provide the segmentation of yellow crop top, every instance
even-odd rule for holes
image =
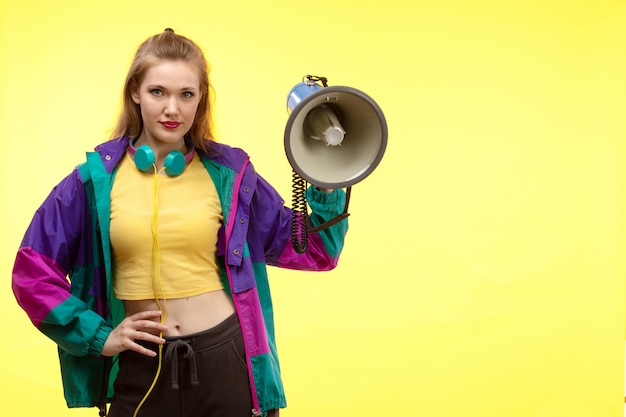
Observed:
[[[155,183],[154,173],[143,173],[137,169],[128,153],[119,164],[111,194],[110,236],[113,253],[113,286],[115,297],[124,300],[155,299],[152,274],[153,267],[160,265],[160,274],[155,275],[158,283],[157,296],[162,299],[162,290],[167,298],[180,298],[223,289],[216,260],[216,250],[218,231],[223,219],[219,197],[210,176],[196,154],[180,176],[157,175],[157,189],[158,218],[157,239],[159,250],[153,258],[153,236],[152,229]]]

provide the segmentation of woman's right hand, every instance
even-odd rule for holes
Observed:
[[[112,330],[105,342],[101,354],[104,356],[112,356],[126,350],[132,350],[144,355],[153,357],[156,356],[156,352],[146,348],[134,341],[139,340],[160,344],[166,343],[164,339],[154,334],[159,333],[166,330],[166,326],[155,320],[161,317],[161,311],[143,311],[127,317],[116,327]]]

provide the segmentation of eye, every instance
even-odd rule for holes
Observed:
[[[182,94],[184,98],[191,98],[195,95],[191,92],[187,91]]]
[[[155,89],[150,90],[150,93],[155,96],[162,96],[163,94],[163,92],[159,89],[155,88]]]

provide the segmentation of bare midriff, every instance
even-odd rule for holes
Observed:
[[[166,313],[164,325],[168,328],[163,333],[164,337],[184,336],[203,331],[213,327],[220,323],[234,313],[235,309],[231,299],[224,290],[219,290],[188,297],[167,299],[166,301],[159,300],[160,306],[154,299],[146,300],[125,300],[124,304],[126,317],[144,311],[159,310]]]

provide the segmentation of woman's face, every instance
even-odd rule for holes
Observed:
[[[136,90],[131,94],[134,102],[140,105],[141,114],[143,122],[143,129],[139,137],[139,144],[146,143],[153,147],[157,147],[165,145],[179,145],[192,126],[201,97],[198,72],[193,64],[182,61],[159,60],[147,70],[143,80]]]

